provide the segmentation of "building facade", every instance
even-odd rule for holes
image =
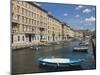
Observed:
[[[73,34],[75,34],[73,29],[66,23],[63,23],[62,26],[62,40],[68,40],[74,37],[75,35]]]
[[[12,19],[12,27],[11,25],[12,29],[12,46],[15,47],[30,46],[34,44],[40,44],[42,42],[46,42],[59,41],[63,38],[61,38],[62,33],[60,32],[62,31],[61,27],[62,29],[61,25],[62,25],[60,21],[52,16],[49,15],[47,11],[41,8],[34,3],[29,2],[21,1],[12,0],[12,13],[11,11]]]
[[[50,42],[57,41],[61,41],[62,39],[62,23],[57,19],[51,15],[48,14],[48,41]]]
[[[53,16],[48,13],[49,12],[39,6],[34,2],[20,1],[12,0],[11,5],[12,3],[12,9],[11,13],[12,17],[11,20],[12,18],[11,23],[12,21],[11,28],[11,32],[12,32],[11,34],[12,48],[16,49],[17,48],[27,47],[37,44],[52,42],[55,42],[64,40],[68,40],[69,37],[74,37],[74,32],[70,27],[69,25],[68,27],[68,24],[62,22]]]

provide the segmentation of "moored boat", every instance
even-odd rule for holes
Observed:
[[[79,59],[75,59],[65,58],[47,58],[42,57],[38,58],[38,61],[40,65],[45,66],[59,67],[68,67],[75,66],[79,66],[83,60]]]
[[[89,40],[84,40],[86,41],[82,41],[78,44],[81,46],[88,46],[89,44]]]
[[[87,52],[88,48],[89,47],[83,46],[79,46],[81,47],[74,47],[74,49],[72,50],[82,52]]]
[[[30,47],[31,49],[35,50],[39,50],[41,47],[38,45],[34,45]]]
[[[88,46],[89,44],[89,42],[82,42],[78,44],[81,46]]]

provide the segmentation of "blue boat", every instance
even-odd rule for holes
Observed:
[[[80,66],[80,65],[83,60],[84,59],[78,59],[64,58],[51,58],[53,57],[49,58],[41,57],[39,58],[38,59],[38,63],[41,65],[46,66],[59,67],[67,67],[76,66]]]

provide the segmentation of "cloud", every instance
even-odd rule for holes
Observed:
[[[96,21],[95,17],[92,16],[88,18],[85,18],[85,22],[95,22]]]
[[[92,9],[92,10],[96,10],[94,6]]]
[[[80,27],[80,29],[84,29],[84,27]]]
[[[41,6],[42,5],[36,2],[33,3],[37,5],[37,6]]]
[[[81,24],[86,25],[94,25],[96,20],[95,17],[91,16],[92,17],[85,18],[85,19],[80,21]]]
[[[53,13],[49,11],[48,14],[52,14]]]
[[[84,7],[85,6],[80,5],[76,7],[76,10],[78,10]]]
[[[81,23],[83,23],[82,19],[80,22]]]
[[[86,13],[90,13],[91,11],[91,9],[85,9],[81,12]]]
[[[68,14],[66,13],[64,13],[64,16],[68,16]]]
[[[74,16],[77,18],[81,16],[78,14]]]

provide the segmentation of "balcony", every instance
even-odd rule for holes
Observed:
[[[15,19],[12,19],[12,22],[15,23],[19,23],[19,21]]]
[[[23,32],[27,35],[31,35],[29,34],[33,35],[36,33],[34,32],[30,32],[26,31],[28,32]]]

